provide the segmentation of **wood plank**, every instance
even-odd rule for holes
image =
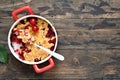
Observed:
[[[64,19],[62,18],[120,18],[119,13],[120,10],[119,10],[118,6],[115,6],[120,4],[116,1],[104,0],[106,1],[96,0],[77,0],[71,1],[63,0],[61,1],[57,1],[53,2],[49,5],[42,7],[41,6],[39,7],[38,8],[36,4],[36,8],[37,8],[41,11],[36,10],[36,12],[35,10],[36,14],[45,15],[51,17],[60,18]],[[41,5],[40,3],[37,5]],[[47,11],[46,9],[47,7]],[[42,8],[42,12],[41,10]],[[34,5],[34,2],[33,3]]]
[[[93,78],[95,77],[99,78],[105,76],[109,74],[118,74],[118,72],[119,66],[118,68],[114,68],[116,67],[120,65],[119,62],[119,60],[114,61],[115,56],[113,57],[114,54],[109,54],[111,51],[105,51],[107,50],[100,51],[102,50],[97,51],[93,51],[79,50],[58,50],[58,52],[62,53],[66,57],[64,62],[61,62],[55,59],[54,58],[56,66],[51,70],[44,73],[38,75],[38,74],[33,73],[33,70],[31,66],[29,65],[22,64],[22,63],[18,61],[11,55],[10,62],[13,62],[8,64],[7,68],[4,68],[7,70],[5,70],[3,75],[0,75],[2,77],[4,77],[14,79],[32,79],[40,79],[38,78],[45,79],[63,79],[64,76],[64,79],[85,79],[89,77],[89,78]],[[114,73],[110,72],[114,69],[115,71]],[[26,74],[26,72],[30,73],[31,74]],[[106,53],[108,53],[107,56]],[[111,69],[113,69],[112,70],[108,70]],[[16,76],[13,75],[16,74]],[[16,66],[19,65],[21,66]],[[74,75],[73,77],[71,76]],[[69,54],[69,58],[68,56]],[[108,56],[109,55],[109,58]],[[12,73],[14,74],[11,74]],[[7,75],[4,75],[5,74]],[[49,75],[50,74],[52,75]],[[44,75],[46,76],[43,76]]]
[[[120,78],[120,53],[120,25],[120,14],[119,16],[120,10],[120,5],[119,0],[11,0],[7,1],[3,0],[0,3],[0,45],[4,45],[7,49],[9,53],[9,63],[5,64],[0,63],[0,79],[28,79],[26,80],[33,79],[40,79],[55,80],[53,79],[62,80],[70,79],[81,80],[119,80]],[[65,61],[62,62],[57,60],[58,59],[53,58],[55,62],[55,67],[52,69],[48,71],[41,74],[36,74],[33,69],[31,65],[27,65],[22,63],[15,59],[8,48],[7,41],[8,32],[11,26],[14,22],[13,18],[12,20],[11,12],[16,9],[26,5],[32,6],[31,7],[37,16],[38,15],[39,15],[44,17],[51,21],[52,23],[55,27],[58,33],[59,43],[58,41],[58,46],[56,52],[57,52],[65,56]],[[42,67],[48,64],[48,62],[44,63],[38,67]],[[27,15],[26,13],[23,13],[18,16],[22,16]]]
[[[11,4],[15,3],[14,4],[13,6],[9,6],[9,8],[8,8],[2,4],[5,4],[5,1],[1,2],[1,7],[2,13],[4,10],[4,12],[8,11],[6,12],[11,12],[11,11],[23,6],[23,5],[28,4],[26,5],[31,5],[32,8],[36,15],[37,14],[43,16],[49,17],[62,18],[60,19],[69,18],[78,18],[76,19],[82,18],[80,19],[87,18],[120,18],[119,11],[120,13],[120,10],[118,6],[120,5],[119,2],[120,1],[104,0],[105,1],[97,0],[73,0],[75,1],[69,0],[71,1],[63,0],[60,1],[56,0],[43,0],[39,1],[35,0],[36,1],[30,1],[30,0],[26,2],[24,0],[21,5],[21,0],[16,0],[18,1],[9,2],[11,1],[6,2],[6,6],[7,4]],[[20,3],[17,5],[15,4]]]

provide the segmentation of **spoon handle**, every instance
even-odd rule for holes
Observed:
[[[48,49],[41,46],[37,44],[34,44],[35,46],[42,49],[50,54],[56,58],[62,61],[64,60],[64,56],[61,55]]]

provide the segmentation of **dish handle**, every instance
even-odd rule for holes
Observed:
[[[25,6],[23,7],[22,7],[13,11],[12,14],[14,20],[16,21],[18,18],[18,16],[17,15],[22,12],[26,11],[31,15],[33,15],[34,14],[31,8],[29,7],[31,6]]]
[[[54,67],[54,62],[52,58],[51,58],[48,60],[50,64],[49,65],[42,68],[38,68],[38,65],[34,64],[36,65],[33,65],[33,67],[36,73],[41,73],[46,71]]]

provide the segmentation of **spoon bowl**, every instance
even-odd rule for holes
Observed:
[[[35,43],[33,45],[45,51],[49,54],[58,59],[59,60],[63,61],[64,60],[64,56],[63,56],[58,53],[52,51],[46,48]]]

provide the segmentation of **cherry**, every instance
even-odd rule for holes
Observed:
[[[30,23],[32,26],[36,25],[36,19],[32,18],[30,19]]]
[[[32,29],[34,31],[38,31],[40,29],[36,26],[33,26]]]

